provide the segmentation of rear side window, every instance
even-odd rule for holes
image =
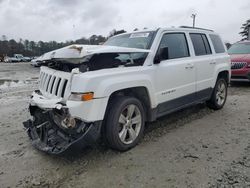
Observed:
[[[205,34],[191,33],[190,35],[193,45],[196,57],[197,56],[211,54],[212,52],[211,53],[211,48],[209,44],[208,40]]]
[[[225,49],[221,39],[218,35],[211,34],[209,35],[210,37],[212,42],[216,53],[224,53],[225,51]]]
[[[160,45],[160,48],[168,47],[169,59],[173,59],[178,58],[187,57],[189,56],[189,52],[186,38],[184,33],[168,33],[163,35]]]

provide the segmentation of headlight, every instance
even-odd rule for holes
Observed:
[[[94,93],[92,92],[88,92],[86,93],[71,93],[71,96],[70,94],[69,100],[78,101],[88,101],[93,99],[94,97]]]

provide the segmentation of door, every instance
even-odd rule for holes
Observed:
[[[209,43],[208,39],[206,35],[201,33],[190,33],[190,36],[195,54],[194,61],[196,65],[196,78],[197,82],[196,89],[196,94],[197,100],[200,100],[205,99],[210,97],[212,91],[212,87],[214,80],[214,75],[216,63],[216,59],[212,53],[211,47]]]
[[[158,102],[158,116],[162,115],[175,110],[193,102],[195,99],[195,90],[196,86],[195,77],[195,65],[191,58],[185,33],[164,33],[162,38],[158,49],[168,47],[168,59],[162,61],[158,64],[154,65],[156,70],[155,73],[155,88],[157,92],[156,94]]]

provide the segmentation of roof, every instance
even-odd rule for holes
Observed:
[[[184,26],[180,26],[180,28],[194,29],[198,30],[196,29],[201,30],[209,31],[213,32],[214,31],[209,29],[196,27]]]
[[[126,34],[138,33],[143,32],[154,32],[158,30],[169,31],[194,31],[199,32],[214,33],[214,31],[209,29],[194,27],[185,26],[182,26],[178,27],[164,27],[156,29],[146,29],[140,30],[129,32],[123,33],[113,36],[114,37]]]
[[[214,31],[212,30],[200,28],[196,28],[195,26],[195,28],[186,26],[182,26],[178,27],[164,28],[160,28],[161,30],[168,31],[182,31],[197,32],[210,33],[214,33]]]

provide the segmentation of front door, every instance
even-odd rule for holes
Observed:
[[[196,83],[195,74],[195,70],[196,68],[192,58],[191,58],[185,33],[165,33],[162,37],[159,47],[160,48],[168,47],[168,59],[162,61],[158,64],[154,65],[156,70],[155,73],[155,86],[158,103],[158,116],[160,116],[194,102],[195,98]]]

